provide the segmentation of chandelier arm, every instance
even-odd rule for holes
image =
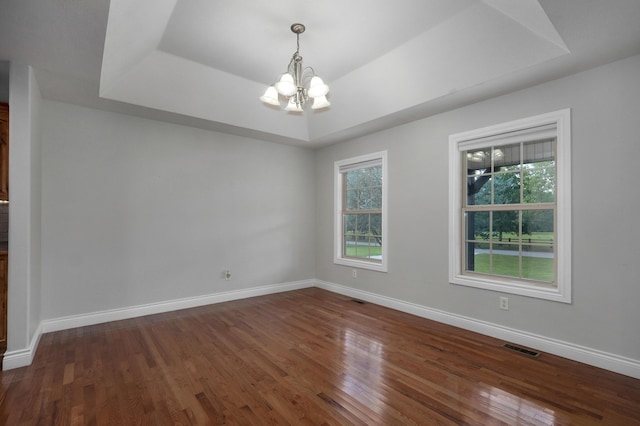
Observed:
[[[291,59],[287,67],[287,72],[293,76],[294,75],[295,63],[295,54],[294,54]]]
[[[302,70],[302,76],[301,80],[304,84],[316,75],[315,70],[310,66],[306,67]]]

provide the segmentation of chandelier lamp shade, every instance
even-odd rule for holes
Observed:
[[[303,67],[303,59],[299,52],[300,48],[299,38],[301,33],[305,32],[305,25],[296,23],[291,26],[291,31],[296,34],[297,42],[297,50],[294,52],[287,68],[287,72],[281,75],[278,81],[268,88],[264,94],[260,98],[264,103],[280,107],[280,102],[281,98],[286,100],[285,110],[291,112],[302,112],[305,105],[309,98],[313,99],[312,109],[315,110],[329,107],[330,103],[326,96],[329,91],[329,88],[311,67]]]

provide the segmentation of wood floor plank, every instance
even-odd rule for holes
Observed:
[[[0,425],[140,425],[375,425],[640,425],[640,380],[627,377],[544,353],[536,359],[501,348],[502,341],[371,304],[357,303],[345,296],[311,288],[68,330],[43,335],[31,366],[0,373]]]

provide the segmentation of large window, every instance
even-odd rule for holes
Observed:
[[[566,302],[571,302],[570,238],[570,116],[569,109],[557,112],[450,136],[451,175],[450,232],[451,237],[450,264],[450,281],[453,283]]]
[[[386,239],[387,232],[386,219],[386,199],[387,195],[386,184],[386,151],[335,162],[335,240],[334,259],[335,263],[386,272],[387,268]]]

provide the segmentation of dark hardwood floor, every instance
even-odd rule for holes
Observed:
[[[502,348],[501,341],[371,304],[359,304],[344,296],[312,288],[51,333],[43,335],[32,366],[0,373],[0,424],[147,425],[200,424],[298,425],[353,424],[364,425],[445,424],[640,425],[640,381],[544,353],[536,359]]]

